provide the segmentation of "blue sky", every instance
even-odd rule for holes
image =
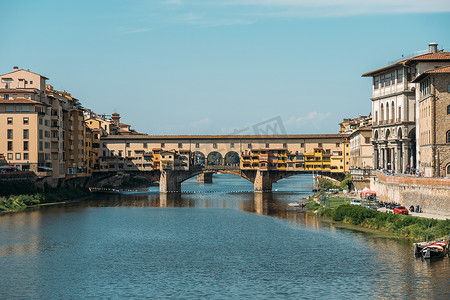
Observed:
[[[8,73],[15,65],[47,76],[54,88],[68,91],[81,100],[83,105],[99,113],[120,112],[123,121],[139,131],[151,134],[227,134],[274,117],[280,116],[288,133],[336,133],[342,118],[368,114],[371,109],[371,79],[361,77],[362,73],[381,67],[398,58],[427,48],[429,42],[437,42],[440,48],[450,51],[450,1],[446,0],[377,0],[229,0],[219,1],[187,0],[145,1],[141,0],[77,1],[25,1],[2,1],[2,34],[0,52],[0,73]]]

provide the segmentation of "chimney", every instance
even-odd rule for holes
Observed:
[[[119,126],[120,118],[120,114],[116,113],[113,113],[112,116],[113,123],[117,126]]]
[[[13,68],[13,72],[18,71],[19,70],[18,66],[14,66]]]
[[[437,47],[438,45],[438,44],[434,42],[430,42],[432,43],[429,43],[429,53],[437,53],[438,51]]]

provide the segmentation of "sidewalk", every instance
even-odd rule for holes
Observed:
[[[426,218],[431,218],[435,219],[442,220],[450,219],[450,216],[438,215],[439,214],[421,213],[409,212],[409,215],[412,216]],[[378,211],[383,212],[389,212],[393,213],[393,210],[387,209],[384,207],[377,209]]]

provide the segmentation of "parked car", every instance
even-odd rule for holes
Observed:
[[[403,206],[397,206],[394,208],[394,212],[395,214],[399,214],[408,215],[409,214],[407,209]]]
[[[350,203],[352,205],[362,206],[361,205],[361,201],[356,199],[352,199]]]

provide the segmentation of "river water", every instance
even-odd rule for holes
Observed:
[[[427,261],[414,258],[412,246],[407,242],[380,234],[356,231],[321,221],[298,210],[289,209],[288,204],[310,194],[313,182],[309,176],[294,176],[274,185],[274,192],[270,194],[254,194],[250,183],[230,175],[215,175],[213,184],[198,184],[193,178],[182,185],[184,193],[161,196],[156,191],[144,194],[95,194],[91,199],[58,205],[44,206],[24,212],[0,216],[0,299],[24,298],[43,299],[78,299],[95,298],[122,299],[128,297],[140,298],[215,299],[391,299],[450,299],[450,259]]]

